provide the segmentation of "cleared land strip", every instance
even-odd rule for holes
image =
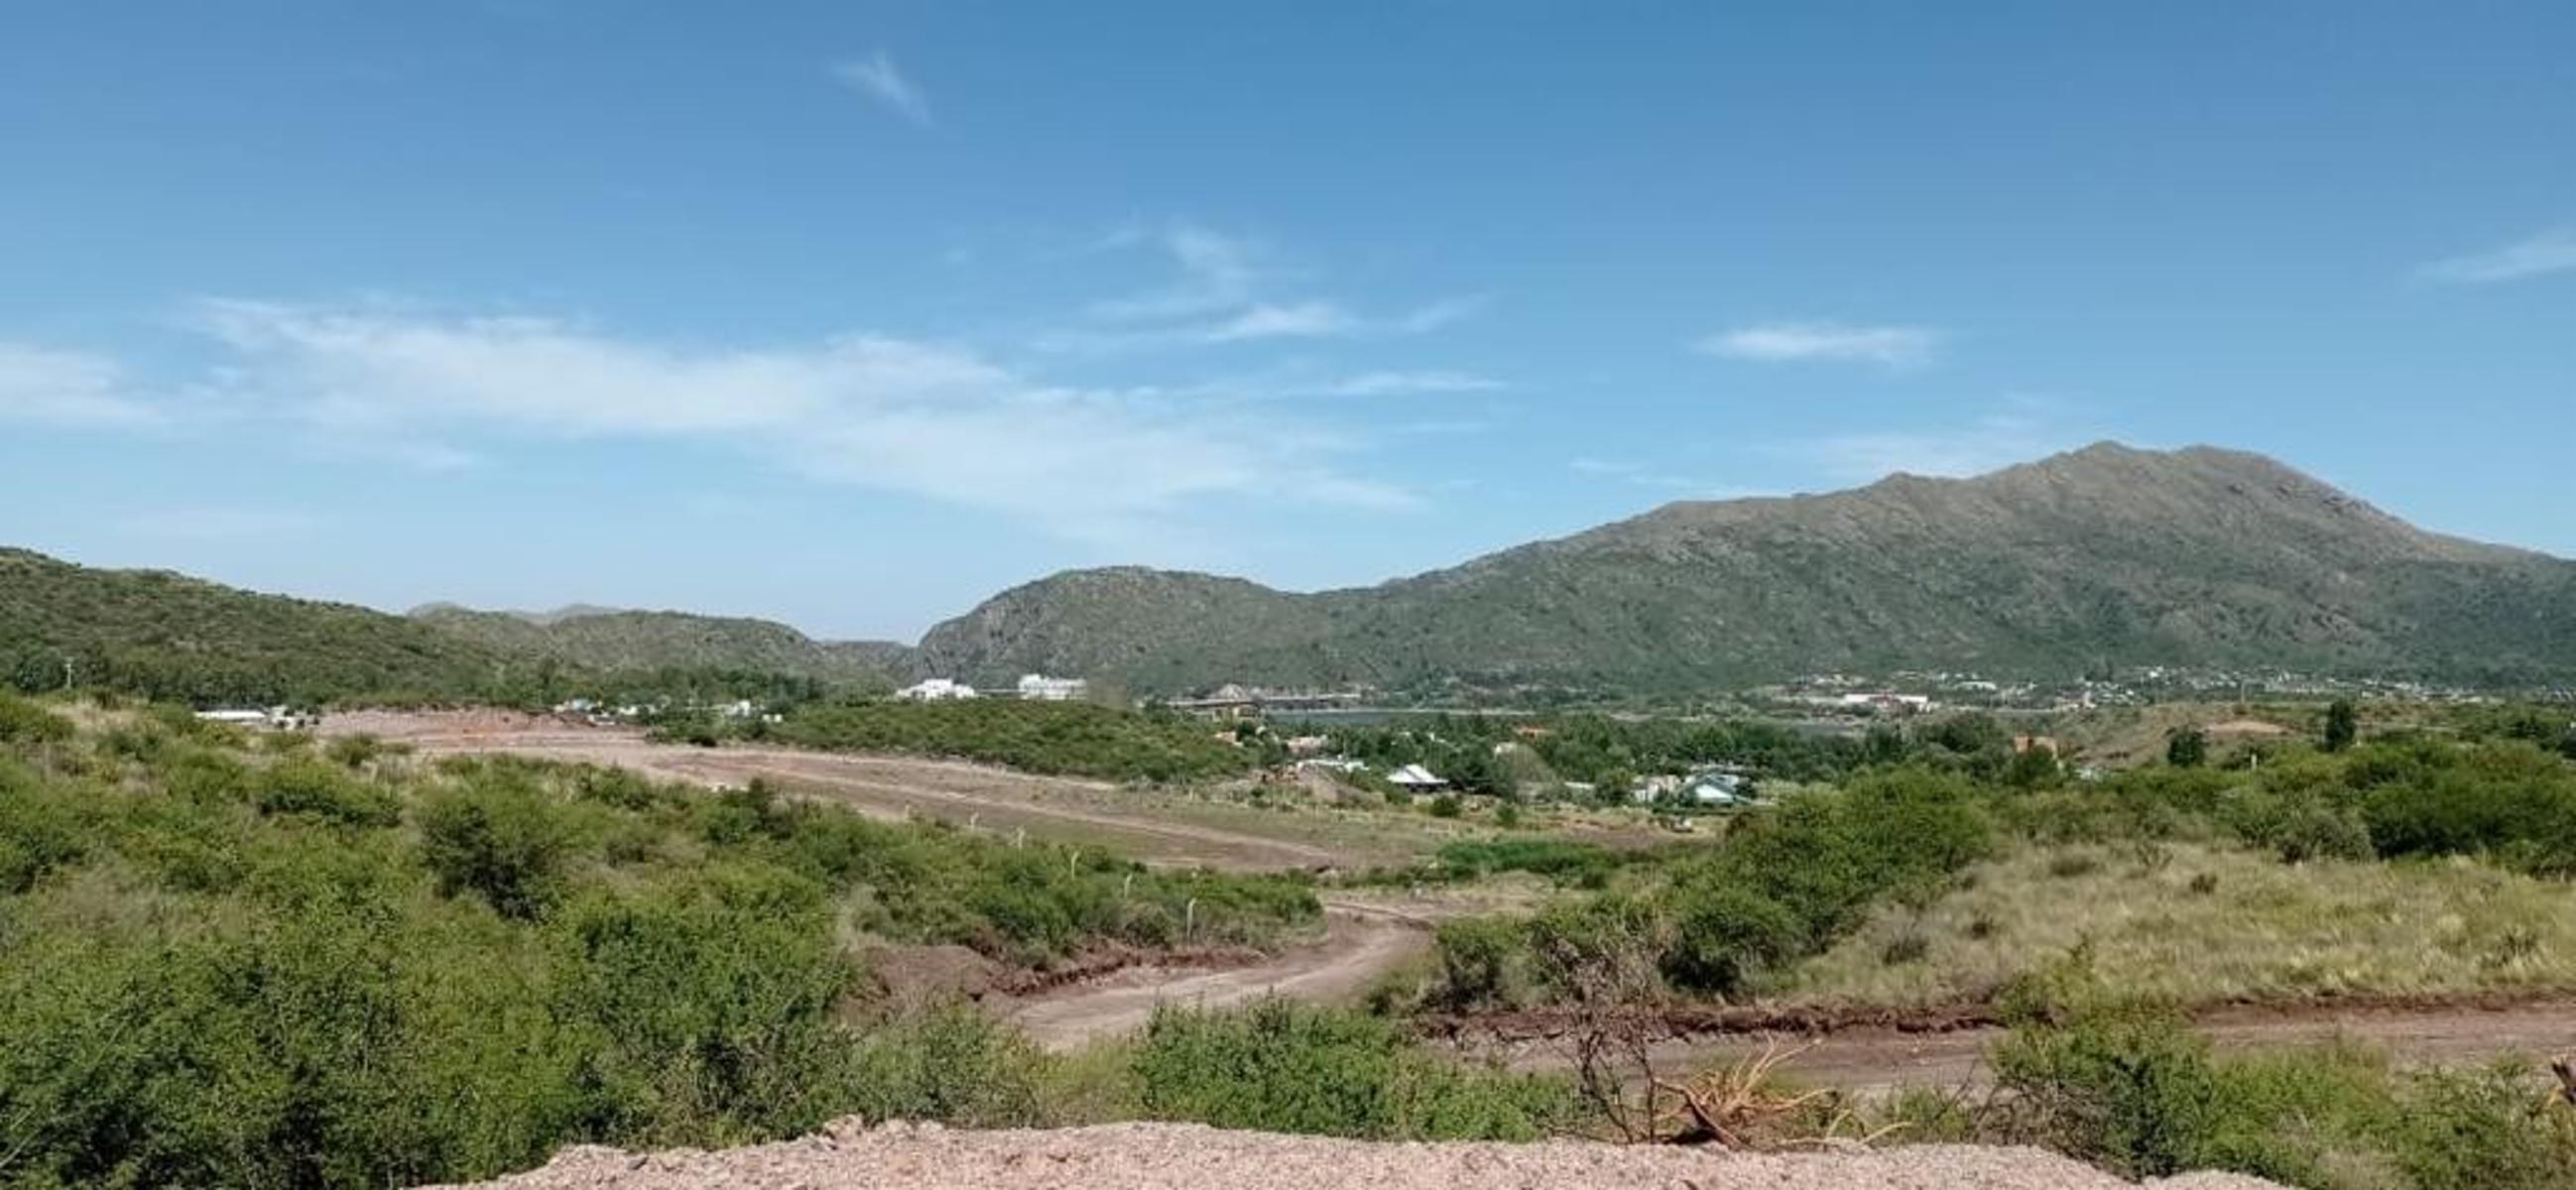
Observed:
[[[932,817],[1007,836],[1023,830],[1036,837],[1111,847],[1148,863],[1245,870],[1278,870],[1366,864],[1369,857],[1315,845],[1155,817],[1150,805],[1127,811],[1107,805],[1119,792],[1107,783],[1036,775],[962,762],[765,748],[705,748],[652,742],[633,730],[573,726],[541,717],[488,712],[361,712],[333,716],[322,729],[330,735],[370,734],[407,744],[426,755],[503,754],[622,767],[650,775],[702,785],[740,785],[758,777],[802,796],[822,798],[880,818]]]

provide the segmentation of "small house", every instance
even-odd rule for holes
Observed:
[[[977,692],[972,686],[949,679],[931,678],[896,692],[898,698],[914,701],[934,701],[972,699],[978,697]]]
[[[1407,764],[1388,774],[1387,781],[1411,793],[1435,792],[1448,788],[1448,782],[1418,764]]]
[[[1018,696],[1024,700],[1049,701],[1068,701],[1082,698],[1088,689],[1085,679],[1051,677],[1040,674],[1032,673],[1021,676],[1017,684]]]

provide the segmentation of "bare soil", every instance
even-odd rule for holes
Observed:
[[[954,762],[749,748],[705,749],[650,743],[641,734],[504,711],[365,713],[334,715],[323,728],[329,734],[368,733],[411,744],[425,754],[504,753],[611,765],[703,785],[737,785],[759,776],[793,791],[887,818],[937,817],[986,830],[1093,839],[1160,863],[1268,870],[1354,863],[1359,856],[1301,843],[1154,818],[1151,805],[1119,806],[1119,791],[1107,785]],[[1466,909],[1462,902],[1336,899],[1322,941],[1252,963],[1138,965],[994,1003],[1046,1045],[1062,1049],[1137,1028],[1160,1002],[1222,1007],[1273,993],[1320,1002],[1355,1000],[1383,974],[1427,950],[1427,923]],[[1795,1077],[1857,1091],[1973,1083],[1982,1076],[1983,1053],[2001,1034],[1983,1008],[1963,1006],[1902,1012],[1766,1008],[1715,1010],[1680,1021],[1657,1057],[1679,1068],[1736,1060],[1761,1048],[1766,1035],[1815,1036],[1819,1042],[1785,1067]],[[2384,1048],[2405,1063],[2463,1063],[2507,1055],[2532,1058],[2576,1049],[2576,999],[2472,998],[2216,1006],[2199,1014],[2199,1024],[2224,1048],[2317,1044],[2340,1036]],[[1561,1022],[1505,1016],[1447,1023],[1447,1041],[1460,1050],[1534,1069],[1562,1065]]]
[[[332,715],[322,725],[324,735],[369,734],[410,745],[423,755],[508,754],[628,768],[649,775],[708,787],[742,785],[758,777],[794,794],[828,800],[883,819],[937,818],[988,832],[1112,846],[1149,864],[1266,870],[1365,866],[1374,855],[1170,819],[1108,783],[1037,775],[957,761],[734,746],[707,748],[651,742],[638,730],[592,726],[575,720],[490,710],[424,712],[363,711]]]
[[[1320,1004],[1357,1001],[1383,973],[1430,948],[1424,920],[1381,905],[1354,901],[1327,902],[1327,934],[1321,942],[1287,951],[1252,965],[1216,970],[1189,970],[1168,965],[1128,967],[1108,977],[1074,984],[1004,1004],[1002,1014],[1046,1048],[1070,1051],[1098,1038],[1129,1033],[1141,1027],[1159,1005],[1213,1008],[1240,1005],[1272,994]]]
[[[1475,1143],[1381,1143],[1217,1130],[1196,1125],[1130,1124],[1059,1130],[966,1131],[897,1123],[871,1129],[850,1118],[800,1140],[714,1152],[681,1149],[645,1155],[587,1145],[565,1150],[543,1168],[483,1184],[496,1190],[824,1190],[888,1187],[995,1190],[1075,1186],[1093,1190],[1431,1190],[1509,1190],[1538,1187],[1589,1190],[2113,1190],[2131,1184],[2058,1156],[2030,1149],[1929,1146],[1845,1153],[1739,1154],[1711,1150],[1560,1141],[1522,1145]],[[2231,1175],[2198,1174],[2149,1184],[2173,1190],[2263,1190],[2273,1183]]]
[[[2195,1014],[2195,1026],[2222,1050],[2254,1050],[2350,1041],[2386,1051],[2408,1065],[2469,1065],[2506,1057],[2532,1061],[2576,1049],[2576,1001],[2467,998],[2417,1003],[2397,1001],[2222,1005]],[[1916,1014],[1871,1013],[1838,1021],[1823,1013],[1783,1013],[1743,1030],[1677,1035],[1653,1048],[1657,1066],[1677,1071],[1743,1061],[1779,1038],[1805,1038],[1805,1048],[1781,1066],[1783,1073],[1802,1082],[1867,1094],[1903,1089],[1975,1086],[1986,1081],[1985,1053],[2004,1033],[1982,1009],[1945,1009]],[[1519,1069],[1558,1069],[1570,1064],[1562,1023],[1544,1028],[1458,1029],[1447,1043],[1462,1052],[1499,1059]]]

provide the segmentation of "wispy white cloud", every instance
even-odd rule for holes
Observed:
[[[832,65],[832,74],[841,82],[874,100],[886,108],[917,124],[927,126],[933,121],[928,101],[923,91],[901,72],[888,54],[881,49],[866,58],[846,59]]]
[[[1926,362],[1944,339],[1939,332],[1926,328],[1909,326],[1858,326],[1829,322],[1773,322],[1734,328],[1699,339],[1692,345],[1695,350],[1720,357],[1763,362],[1843,361],[1872,363],[1887,367],[1906,367]]]
[[[112,430],[145,428],[162,420],[148,403],[131,393],[123,371],[113,360],[85,353],[0,342],[0,423],[75,429]]]
[[[1198,336],[1211,344],[1275,338],[1323,338],[1350,335],[1364,327],[1362,321],[1339,305],[1323,301],[1307,301],[1284,305],[1261,304],[1250,306],[1203,330]]]
[[[1406,334],[1422,334],[1440,329],[1480,313],[1489,302],[1484,295],[1470,295],[1443,299],[1426,304],[1393,320],[1392,326],[1395,331]]]
[[[1105,352],[1242,344],[1269,340],[1382,338],[1428,334],[1475,315],[1487,302],[1482,296],[1447,297],[1396,313],[1362,313],[1345,302],[1314,295],[1282,295],[1303,278],[1260,241],[1192,225],[1178,225],[1155,234],[1122,227],[1098,243],[1107,251],[1149,246],[1168,258],[1177,275],[1166,283],[1091,304],[1089,325],[1057,328],[1036,336],[1034,346],[1051,351]]]
[[[1101,242],[1106,249],[1130,248],[1151,242],[1167,253],[1181,274],[1175,282],[1151,290],[1097,303],[1092,311],[1100,317],[1120,321],[1158,320],[1211,314],[1248,304],[1264,273],[1264,249],[1255,241],[1184,224],[1153,236],[1132,227],[1122,228]]]
[[[1961,477],[1982,474],[2078,446],[2101,436],[2078,433],[2062,424],[2046,401],[2019,399],[2003,410],[1985,414],[1964,425],[1916,430],[1830,435],[1782,444],[1770,449],[1773,454],[1813,467],[1825,478],[1838,483],[1867,483],[1898,473],[1940,477]]]
[[[1483,392],[1499,390],[1506,387],[1501,381],[1467,371],[1435,370],[1397,370],[1364,372],[1329,382],[1311,390],[1324,395],[1360,397]]]
[[[2454,257],[2425,266],[2422,272],[2431,279],[2459,283],[2495,283],[2576,270],[2576,226],[2553,228],[2512,244],[2494,250]]]
[[[577,439],[681,439],[722,443],[797,474],[991,510],[1063,535],[1125,544],[1150,535],[1159,520],[1211,497],[1385,508],[1414,503],[1410,490],[1347,472],[1339,458],[1352,444],[1258,406],[1207,407],[1145,390],[1105,390],[1048,385],[959,347],[863,334],[785,348],[716,349],[655,343],[548,319],[432,316],[406,312],[224,301],[205,303],[203,323],[233,354],[233,396],[327,435],[351,441],[492,443]]]

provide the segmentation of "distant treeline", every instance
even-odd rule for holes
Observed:
[[[724,738],[762,740],[830,751],[890,752],[998,764],[1032,772],[1150,783],[1201,780],[1245,772],[1261,759],[1260,752],[1231,743],[1231,736],[1207,721],[1161,711],[1139,711],[1084,703],[985,699],[919,702],[887,699],[849,699],[791,707],[779,723],[730,721],[707,716],[678,719],[660,729],[664,738],[712,743]]]

